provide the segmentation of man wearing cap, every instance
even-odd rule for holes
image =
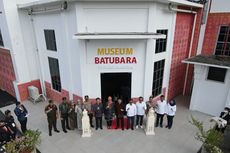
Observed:
[[[56,125],[58,114],[57,107],[53,102],[52,100],[49,100],[49,104],[45,107],[45,112],[47,115],[48,126],[49,132],[49,136],[52,136],[52,127],[54,127],[54,131],[58,133],[59,133],[59,129],[58,131]]]
[[[27,122],[28,112],[24,105],[23,106],[20,102],[16,102],[16,108],[14,110],[15,115],[16,115],[19,122],[21,126],[21,130],[23,133],[27,131]]]
[[[131,99],[130,99],[128,104],[126,105],[127,117],[128,118],[127,123],[127,131],[130,127],[131,124],[131,129],[134,130],[133,125],[134,127],[134,120],[136,113],[136,106],[137,105],[133,104],[133,100]]]

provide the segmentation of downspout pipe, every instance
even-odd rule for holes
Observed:
[[[194,18],[192,32],[190,43],[189,49],[189,53],[188,58],[190,58],[192,53],[192,46],[194,37],[195,29],[196,21],[197,17],[197,13],[196,11],[183,9],[174,8],[172,4],[170,3],[168,6],[168,8],[170,11],[177,12],[185,13],[194,14]],[[184,84],[183,91],[183,95],[185,95],[187,83],[188,76],[189,64],[186,65],[186,70]]]

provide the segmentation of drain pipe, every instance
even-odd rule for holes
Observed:
[[[178,12],[187,13],[194,14],[194,18],[192,32],[190,43],[189,49],[189,53],[188,58],[190,58],[192,53],[192,45],[194,37],[195,28],[197,15],[197,12],[195,11],[182,9],[174,8],[172,4],[171,3],[168,5],[168,9],[171,11]],[[186,88],[187,84],[188,72],[189,68],[189,64],[187,64],[186,67],[186,71],[183,90],[183,95],[185,95]]]

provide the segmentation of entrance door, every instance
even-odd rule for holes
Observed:
[[[131,73],[101,73],[101,91],[102,101],[104,104],[107,100],[108,96],[112,96],[114,101],[114,99],[115,97],[120,98],[123,100],[124,104],[128,103],[128,99],[131,98]]]

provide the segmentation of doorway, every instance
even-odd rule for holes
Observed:
[[[128,103],[128,99],[131,98],[131,73],[101,73],[101,93],[102,101],[104,104],[107,100],[108,96],[112,96],[112,97],[115,102],[117,98],[121,98],[122,99],[124,104]]]

